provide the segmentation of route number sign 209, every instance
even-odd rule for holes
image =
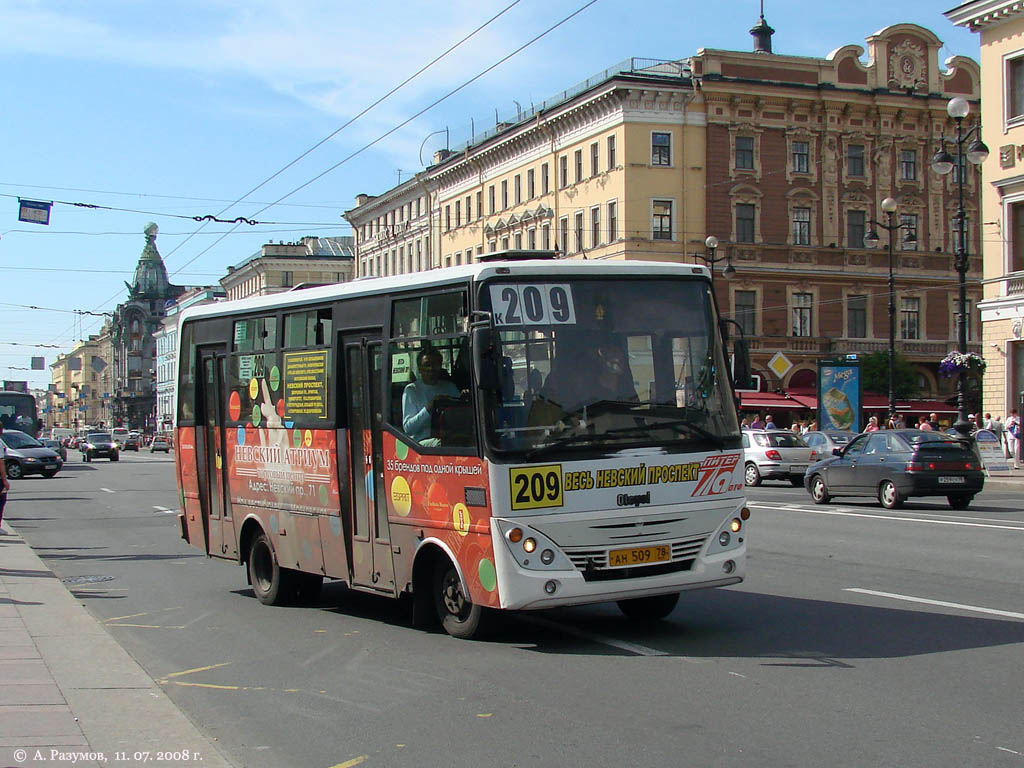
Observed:
[[[567,284],[535,284],[517,283],[515,284],[493,284],[489,287],[494,321],[496,326],[519,325],[570,325],[576,323],[571,285]]]
[[[524,510],[563,506],[563,492],[561,480],[561,464],[519,468],[511,468],[509,472],[511,499],[511,509],[516,510]]]

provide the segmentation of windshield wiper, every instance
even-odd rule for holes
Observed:
[[[723,447],[725,444],[725,439],[688,419],[677,419],[647,425],[647,429],[654,429],[666,427],[674,430],[677,432],[689,432],[694,435],[704,438],[709,442],[718,447]]]
[[[536,457],[545,453],[554,448],[565,447],[576,443],[580,443],[594,440],[601,437],[601,435],[584,432],[579,434],[569,435],[555,439],[542,445],[536,447],[524,454],[524,460],[531,461]]]

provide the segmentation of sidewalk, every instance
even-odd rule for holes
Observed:
[[[200,762],[206,768],[228,768],[232,765],[180,710],[140,666],[85,609],[6,522],[0,538],[0,768],[47,765],[134,766],[149,762],[173,767]]]

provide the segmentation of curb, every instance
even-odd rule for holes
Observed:
[[[65,587],[17,532],[5,523],[6,536],[0,538],[0,766],[39,766],[62,762],[91,765],[156,763],[159,753],[168,757],[163,764],[182,765],[185,750],[206,768],[233,768],[233,764],[181,711],[154,680]]]

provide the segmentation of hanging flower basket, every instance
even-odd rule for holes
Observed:
[[[983,374],[987,366],[986,362],[980,355],[973,353],[950,352],[939,364],[939,372],[945,377],[951,377],[956,374],[968,372]]]

